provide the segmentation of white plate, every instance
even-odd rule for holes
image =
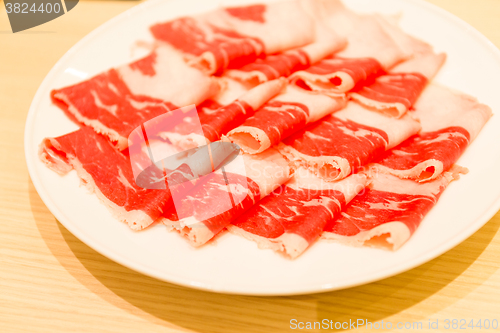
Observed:
[[[237,0],[219,2],[199,0],[183,0],[161,1],[151,0],[133,8],[108,22],[88,35],[70,50],[53,68],[42,83],[31,105],[25,131],[25,152],[31,178],[42,199],[53,214],[67,229],[89,246],[113,260],[139,272],[176,284],[218,292],[259,295],[285,295],[318,292],[350,287],[374,281],[400,273],[430,260],[459,244],[486,223],[500,209],[500,151],[497,146],[500,141],[500,117],[494,116],[458,163],[470,169],[470,173],[450,185],[409,242],[396,252],[365,248],[353,248],[319,241],[296,260],[291,261],[269,250],[259,250],[254,243],[230,234],[223,235],[213,244],[195,250],[176,234],[167,232],[163,227],[157,226],[142,232],[134,232],[114,219],[103,205],[83,187],[79,187],[79,181],[74,171],[62,178],[44,166],[37,157],[37,147],[44,137],[62,135],[78,128],[49,100],[50,90],[72,84],[106,69],[142,56],[145,52],[131,47],[137,40],[152,40],[147,29],[151,24],[178,16],[206,11],[220,4],[235,5],[252,2]],[[436,81],[478,97],[480,101],[489,105],[494,111],[500,109],[498,90],[500,86],[500,52],[483,36],[467,24],[446,12],[424,2],[415,0],[348,0],[347,5],[362,12],[403,13],[401,23],[406,31],[431,43],[439,51],[447,51],[448,59]]]

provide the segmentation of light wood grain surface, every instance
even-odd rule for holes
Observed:
[[[11,34],[3,4],[0,8],[0,244],[0,332],[262,332],[291,332],[290,320],[294,318],[304,322],[326,319],[340,322],[359,319],[390,322],[395,326],[399,322],[423,322],[423,329],[402,329],[393,331],[444,332],[456,331],[444,329],[445,319],[500,319],[500,213],[474,235],[460,245],[434,260],[407,272],[375,283],[340,291],[296,297],[248,297],[223,295],[189,289],[156,280],[135,272],[111,261],[94,251],[71,234],[52,216],[37,194],[30,180],[24,158],[23,137],[24,125],[30,103],[43,78],[62,55],[81,38],[104,22],[138,3],[130,1],[81,2],[69,13],[51,22],[24,32]],[[482,32],[496,45],[500,47],[500,0],[430,0],[435,4],[460,17]],[[439,321],[439,330],[428,330],[428,320]],[[475,328],[461,331],[482,332],[488,330]],[[355,331],[382,331],[362,328]]]

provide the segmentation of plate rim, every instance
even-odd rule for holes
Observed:
[[[332,284],[319,284],[303,287],[297,287],[293,290],[275,292],[262,288],[258,290],[251,289],[247,291],[216,287],[206,283],[190,281],[171,274],[161,274],[139,263],[128,260],[126,256],[119,254],[89,237],[74,224],[66,220],[65,214],[58,208],[44,188],[36,170],[35,161],[38,155],[32,145],[32,133],[29,129],[34,125],[36,113],[36,107],[40,102],[43,96],[42,91],[47,82],[54,78],[59,71],[62,64],[82,47],[108,28],[134,14],[152,7],[160,3],[173,0],[149,0],[133,7],[108,20],[93,30],[81,39],[66,52],[49,71],[39,86],[30,105],[24,129],[24,152],[30,178],[39,196],[49,210],[63,226],[81,241],[100,254],[130,269],[162,281],[194,289],[219,293],[238,295],[261,296],[276,296],[299,295],[326,292],[350,288],[370,283],[394,276],[419,266],[451,250],[471,236],[487,223],[500,210],[500,192],[489,208],[485,209],[479,217],[470,222],[469,226],[454,237],[405,264],[400,264],[391,269],[375,273],[368,279],[358,279],[350,283],[340,285]],[[423,0],[405,0],[405,1],[435,12],[473,34],[474,38],[483,43],[492,54],[500,61],[500,50],[483,34],[466,22],[453,14],[435,5]]]

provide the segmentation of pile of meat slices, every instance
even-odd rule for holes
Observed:
[[[80,130],[58,137],[45,139],[40,146],[40,159],[53,170],[63,175],[74,169],[85,185],[98,196],[117,218],[138,231],[158,222],[179,233],[195,246],[202,246],[220,233],[228,231],[295,258],[320,238],[357,246],[376,246],[396,250],[408,240],[451,181],[468,170],[454,164],[491,116],[491,109],[474,98],[431,82],[445,61],[446,54],[436,54],[430,45],[403,32],[392,17],[355,14],[337,0],[291,0],[282,2],[220,9],[198,16],[180,18],[151,26],[150,31],[157,41],[149,55],[137,61],[108,70],[88,80],[52,91],[52,101],[80,126]],[[201,185],[188,162],[162,172],[181,180],[176,188],[149,189],[138,186],[131,165],[128,136],[146,121],[190,104],[196,104],[203,140],[193,134],[189,119],[161,131],[157,136],[185,150],[219,140],[234,142],[241,147],[241,167],[214,172]],[[233,206],[221,208],[220,204],[230,194]]]

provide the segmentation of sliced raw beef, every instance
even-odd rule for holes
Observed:
[[[75,169],[83,184],[103,202],[116,218],[127,223],[133,230],[139,230],[148,226],[161,215],[164,209],[171,204],[172,199],[170,190],[147,190],[136,185],[129,158],[125,155],[114,149],[106,138],[96,133],[90,127],[83,127],[77,131],[55,138],[45,138],[40,147],[39,156],[48,167],[62,175],[66,174],[73,169]],[[152,172],[151,176],[162,178],[162,173],[156,174]]]
[[[179,124],[167,131],[161,132],[159,136],[184,149],[188,149],[206,144],[206,139],[210,142],[217,141],[230,130],[242,124],[246,119],[250,117],[268,100],[279,93],[286,85],[286,80],[282,78],[264,83],[246,92],[235,101],[225,106],[221,106],[214,108],[207,106],[199,108],[198,114],[184,117]],[[200,123],[205,138],[202,138],[197,134]]]
[[[287,77],[296,71],[306,69],[310,64],[309,56],[304,50],[304,48],[299,48],[272,55],[267,56],[254,62],[240,68],[226,71],[225,75],[241,81],[261,83],[281,77]]]
[[[330,221],[326,226],[321,238],[337,241],[348,245],[359,246],[363,245],[388,248],[394,250],[400,248],[410,237],[415,231],[425,216],[436,203],[443,191],[454,178],[453,172],[446,172],[431,182],[423,184],[408,180],[403,180],[395,176],[384,174],[373,174],[371,183],[363,193],[355,197],[341,213],[339,217]]]
[[[219,107],[230,104],[249,90],[255,87],[256,85],[245,82],[241,82],[233,79],[226,76],[220,76],[219,82],[221,85],[221,90],[215,95],[210,98],[199,106],[205,106],[213,102],[218,103]]]
[[[297,72],[291,76],[291,82],[300,87],[315,92],[332,96],[337,96],[350,90],[373,82],[375,78],[385,73],[378,61],[372,58],[346,58],[336,55],[325,59],[303,71]]]
[[[241,34],[257,38],[263,42],[266,54],[271,54],[305,45],[313,42],[315,38],[315,23],[312,17],[306,11],[301,0],[289,0],[277,2],[239,7],[226,8],[223,12],[228,22],[232,28]],[[257,10],[260,15],[252,15]],[[247,13],[253,13],[248,16]]]
[[[314,1],[315,7],[313,15],[319,18],[328,27],[339,35],[347,37],[351,46],[344,51],[344,56],[354,57],[359,57],[359,54],[372,53],[374,58],[378,60],[386,70],[393,66],[403,59],[409,58],[416,54],[423,54],[431,52],[433,46],[406,33],[400,28],[398,20],[400,16],[396,15],[390,16],[385,16],[378,14],[358,14],[346,8],[340,0],[320,0]]]
[[[326,94],[334,94],[344,93],[356,87],[368,84],[398,62],[404,59],[404,53],[376,20],[369,17],[359,21],[358,27],[347,35],[348,44],[346,48],[332,56],[322,60],[304,71],[298,71],[291,76],[292,82],[306,89]]]
[[[345,8],[341,2],[333,0],[331,1],[317,1],[316,15],[331,29],[339,35],[347,38],[348,44],[346,48],[330,57],[325,59],[305,70],[297,72],[291,76],[294,83],[304,88],[327,94],[334,94],[343,93],[353,89],[358,89],[364,85],[371,84],[375,78],[383,74],[399,62],[415,54],[423,52],[432,52],[432,48],[427,44],[406,34],[394,24],[388,22],[379,15],[359,15]]]
[[[380,171],[393,174],[401,178],[415,179],[421,182],[428,181],[436,178],[444,171],[448,170],[458,159],[467,147],[476,137],[484,125],[492,115],[491,109],[487,106],[478,102],[475,98],[447,88],[432,84],[425,89],[415,105],[415,111],[410,113],[421,121],[422,128],[421,132],[383,155],[378,163]]]
[[[426,54],[421,54],[394,67],[388,74],[378,77],[374,83],[368,86],[364,86],[359,90],[350,93],[351,98],[368,107],[390,116],[396,117],[400,117],[410,109],[416,101],[427,84],[435,75],[446,59],[446,55],[442,53],[440,54],[428,53]]]
[[[160,45],[155,48],[150,55],[132,63],[117,68],[118,73],[133,95],[143,95],[170,102],[181,107],[188,105],[194,104],[198,105],[208,98],[213,96],[221,90],[220,84],[217,78],[211,77],[198,70],[187,65],[177,51],[170,47],[165,45]]]
[[[311,94],[304,90],[293,86],[288,86],[285,92],[277,96],[262,106],[253,116],[249,118],[240,126],[230,131],[227,136],[230,141],[237,144],[247,153],[255,154],[263,151],[270,147],[275,145],[295,132],[305,127],[306,125],[342,108],[345,104],[345,96],[341,95],[336,98],[332,98],[318,94]]]
[[[202,179],[186,198],[175,203],[175,210],[171,209],[164,214],[164,223],[168,228],[176,230],[186,237],[193,246],[201,246],[211,239],[244,212],[262,198],[290,179],[292,170],[285,159],[275,149],[270,149],[260,154],[254,155],[241,155],[235,160],[221,169]]]
[[[225,68],[238,67],[254,61],[264,52],[264,46],[262,41],[254,37],[242,35],[235,31],[228,28],[223,28],[215,26],[210,23],[205,21],[205,17],[184,17],[168,22],[154,25],[151,28],[152,35],[157,39],[168,43],[183,53],[189,64],[209,74],[220,74]]]
[[[127,136],[144,121],[178,108],[170,103],[144,96],[138,96],[131,94],[127,87],[120,78],[116,70],[112,69],[91,79],[75,85],[52,91],[52,100],[57,105],[72,119],[80,123],[91,127],[98,133],[105,135],[120,151],[128,147]]]
[[[420,130],[420,124],[409,116],[405,116],[399,119],[390,118],[369,110],[354,102],[349,102],[346,108],[316,123],[310,125],[301,131],[296,133],[283,141],[277,148],[289,160],[305,166],[313,170],[315,174],[324,179],[330,181],[342,179],[373,160],[378,158],[387,150],[399,144]]]
[[[210,74],[220,73],[227,68],[237,68],[252,62],[265,53],[270,54],[297,47],[313,42],[315,30],[313,20],[304,10],[298,0],[267,4],[263,4],[219,9],[206,14],[193,17],[185,17],[152,26],[151,31],[155,38],[170,44],[183,53],[191,65],[202,69]]]
[[[370,15],[374,17],[384,29],[385,32],[390,35],[392,39],[396,42],[398,46],[405,54],[404,58],[410,58],[416,55],[428,54],[433,52],[433,47],[428,43],[410,35],[404,32],[399,25],[400,15],[386,16],[378,14]]]
[[[329,31],[325,28],[317,26],[317,37],[315,42],[300,48],[294,49],[271,55],[269,55],[264,58],[258,59],[254,62],[237,69],[228,70],[224,74],[230,77],[244,82],[255,83],[261,83],[281,77],[287,77],[297,71],[306,69],[311,65],[330,55],[344,47],[346,43],[345,39]]]
[[[205,146],[174,164],[167,161],[155,161],[153,153],[141,153],[141,145],[132,143],[131,147],[132,151],[130,156],[116,150],[105,137],[98,134],[89,127],[83,127],[77,131],[55,138],[45,138],[40,147],[39,154],[40,158],[48,167],[62,175],[75,169],[83,184],[107,206],[116,218],[127,223],[133,230],[139,230],[148,226],[165,212],[174,203],[185,198],[188,193],[204,176],[223,166],[225,162],[235,151],[234,147],[227,146],[232,144],[220,142]]]
[[[221,88],[219,92],[215,95],[206,100],[202,103],[196,107],[200,110],[207,108],[210,110],[214,110],[232,103],[251,89],[256,87],[258,85],[245,82],[238,81],[231,78],[227,76],[222,76],[217,79]]]
[[[200,72],[169,56],[165,48],[159,48],[149,56],[129,65],[109,70],[90,79],[74,85],[52,91],[51,96],[54,103],[64,110],[69,117],[79,123],[92,127],[96,132],[104,134],[121,150],[127,147],[127,138],[131,131],[142,123],[164,113],[179,108],[172,101],[183,103],[191,101],[191,104],[198,103],[219,91],[219,84],[215,79],[205,76]],[[150,93],[149,95],[135,94],[130,87],[138,93]],[[198,89],[191,89],[194,84]]]
[[[338,182],[326,182],[311,173],[306,169],[298,168],[290,181],[278,188],[247,211],[227,227],[230,232],[241,235],[258,243],[260,248],[268,248],[285,253],[292,258],[296,258],[320,237],[327,222],[335,218],[342,208],[367,185],[367,177],[363,175],[353,175]]]

